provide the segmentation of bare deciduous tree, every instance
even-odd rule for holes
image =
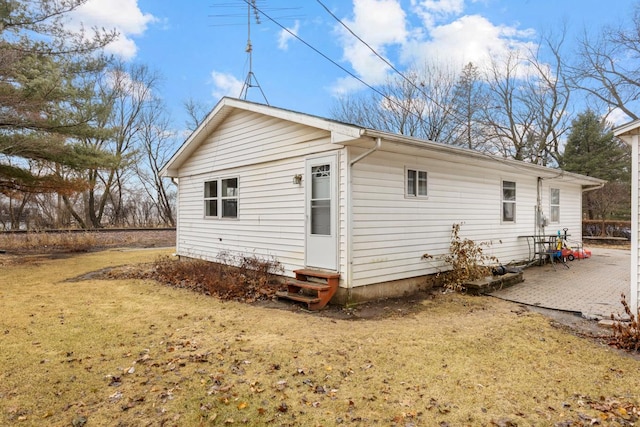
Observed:
[[[485,121],[493,130],[491,139],[497,152],[503,156],[543,165],[557,165],[560,155],[560,140],[569,127],[568,111],[570,95],[570,89],[562,58],[562,50],[564,39],[564,31],[559,38],[544,37],[534,50],[527,52],[525,57],[522,52],[512,51],[504,58],[493,60],[488,73],[488,85],[491,98],[484,111]]]
[[[374,93],[368,96],[342,98],[332,107],[331,116],[338,120],[380,130],[446,143],[451,142],[456,124],[455,120],[454,95],[457,79],[457,75],[450,66],[434,63],[426,64],[420,69],[413,69],[403,75],[391,78]]]
[[[140,118],[139,127],[140,131],[137,137],[139,151],[142,161],[136,163],[136,171],[148,200],[156,210],[159,219],[165,224],[175,227],[175,192],[171,190],[170,183],[166,178],[162,178],[159,173],[163,165],[167,162],[174,150],[175,135],[170,129],[170,122],[164,106],[158,98],[147,106]]]
[[[454,104],[456,111],[454,118],[457,124],[456,128],[456,132],[452,138],[451,144],[460,146],[471,149],[482,151],[491,151],[485,146],[489,133],[489,128],[483,118],[482,112],[486,107],[489,100],[485,82],[479,69],[473,63],[469,63],[463,67],[455,88],[454,97]]]
[[[610,112],[617,108],[633,120],[638,119],[638,100],[640,100],[640,70],[637,65],[640,58],[640,5],[636,5],[631,22],[618,28],[604,27],[598,35],[590,35],[586,30],[580,42],[578,54],[579,60],[573,68],[573,82],[576,87],[585,91],[592,98],[598,102],[604,103]]]

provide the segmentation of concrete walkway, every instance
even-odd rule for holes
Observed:
[[[592,258],[568,262],[569,269],[560,264],[529,267],[524,272],[524,282],[511,287],[493,292],[492,296],[510,301],[547,308],[580,313],[587,319],[609,319],[611,314],[624,314],[620,300],[623,292],[629,301],[630,281],[630,251],[621,249],[592,248]]]

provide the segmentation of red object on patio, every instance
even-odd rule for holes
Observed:
[[[568,252],[567,257],[571,262],[575,259],[586,259],[591,257],[592,253],[590,250],[584,249],[581,249],[577,250],[569,250],[569,254]]]

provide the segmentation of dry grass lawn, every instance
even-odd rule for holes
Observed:
[[[640,362],[615,350],[552,327],[546,318],[497,299],[447,294],[423,302],[420,310],[376,320],[340,320],[315,314],[227,302],[142,280],[65,280],[111,266],[152,261],[169,250],[112,250],[53,259],[33,256],[20,263],[0,266],[0,425],[40,426],[259,425],[322,426],[342,424],[367,426],[502,425],[589,425],[598,419],[602,426],[633,421],[640,397]]]

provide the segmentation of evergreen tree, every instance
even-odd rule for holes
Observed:
[[[564,170],[603,179],[608,181],[602,189],[585,193],[583,199],[583,207],[588,215],[588,219],[610,219],[614,217],[629,218],[630,184],[630,168],[631,164],[629,147],[621,141],[615,138],[609,125],[593,111],[588,110],[579,115],[572,123],[566,146],[561,161],[561,166]]]
[[[562,169],[610,181],[627,180],[629,176],[630,154],[626,144],[616,139],[610,127],[590,109],[573,120],[567,142],[562,159]]]
[[[111,160],[108,156],[73,141],[77,138],[105,132],[91,125],[96,109],[86,109],[79,115],[78,100],[90,98],[93,90],[91,75],[100,72],[106,65],[106,59],[100,55],[101,49],[115,37],[114,33],[96,30],[90,38],[84,31],[76,32],[65,29],[64,15],[78,7],[87,0],[11,0],[0,3],[0,192],[5,194],[45,192],[64,192],[79,188],[84,184],[76,179],[65,179],[55,170],[60,168],[81,169],[91,166],[95,167]]]

